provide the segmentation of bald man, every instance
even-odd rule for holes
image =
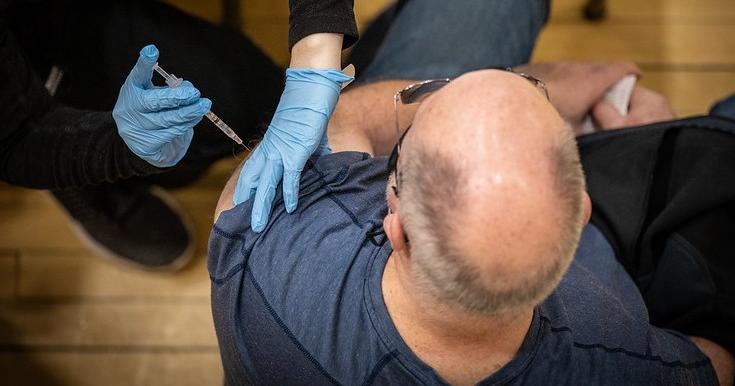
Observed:
[[[649,325],[645,306],[635,285],[615,259],[612,249],[595,226],[585,225],[591,211],[572,131],[538,87],[516,73],[491,70],[468,73],[447,84],[422,102],[400,147],[395,172],[379,150],[395,130],[387,120],[371,126],[350,112],[370,104],[372,121],[391,116],[389,90],[399,89],[406,82],[380,82],[345,93],[330,130],[330,142],[336,153],[313,160],[303,174],[299,210],[289,215],[280,201],[275,206],[274,215],[263,233],[252,233],[248,221],[251,201],[232,208],[231,198],[236,178],[229,180],[220,200],[210,241],[209,260],[214,318],[228,384],[286,385],[359,384],[431,385],[514,384],[717,384],[717,377],[710,360],[688,337]]]
[[[288,215],[278,192],[270,220],[261,234],[250,231],[251,200],[232,206],[236,178],[230,179],[219,201],[209,245],[208,267],[212,283],[212,308],[227,385],[313,385],[578,384],[717,384],[715,366],[724,382],[731,382],[732,358],[716,344],[652,326],[639,290],[615,257],[612,247],[597,228],[586,224],[590,206],[570,125],[576,128],[609,87],[638,68],[625,64],[548,64],[522,69],[546,80],[553,108],[543,92],[518,74],[475,70],[493,67],[517,67],[528,62],[536,37],[548,16],[547,0],[425,0],[402,2],[381,46],[356,83],[364,84],[342,95],[329,125],[329,142],[335,153],[310,160],[302,174],[298,209]],[[406,134],[399,150],[392,95],[417,79],[456,78],[418,105],[399,106],[399,125]],[[394,162],[385,157],[396,147]],[[662,119],[659,110],[646,119]]]

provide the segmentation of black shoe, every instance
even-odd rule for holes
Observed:
[[[180,269],[190,260],[195,246],[192,228],[188,219],[178,208],[174,200],[162,189],[138,184],[123,183],[75,189],[51,191],[69,215],[75,232],[89,247],[104,256],[141,269],[159,271],[174,271]]]

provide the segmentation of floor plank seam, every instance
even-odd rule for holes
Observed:
[[[570,19],[561,18],[547,24],[546,28],[557,26],[576,26],[609,27],[673,27],[709,27],[716,26],[731,27],[733,24],[733,18],[725,18],[717,20],[708,21],[700,20],[676,20],[676,18],[672,21],[652,16],[648,18],[643,17],[639,18],[617,18],[599,22],[593,22],[587,21],[581,18],[568,18]]]
[[[211,353],[220,353],[217,344],[209,345],[185,345],[181,346],[165,345],[84,345],[48,344],[0,344],[0,354],[7,353],[67,353],[90,354],[113,353],[126,353],[137,354],[141,353],[172,354]]]
[[[81,304],[88,304],[92,305],[96,304],[111,305],[125,304],[134,305],[146,305],[150,304],[157,305],[206,305],[210,304],[210,296],[191,296],[187,297],[183,296],[159,297],[137,296],[34,296],[18,295],[16,291],[16,294],[12,300],[6,299],[0,299],[0,306],[41,306],[58,305]]]

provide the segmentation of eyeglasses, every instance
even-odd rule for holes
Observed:
[[[422,102],[430,95],[443,87],[452,80],[448,78],[443,79],[438,79],[426,80],[418,83],[412,84],[394,94],[393,102],[394,108],[397,138],[397,142],[392,151],[388,160],[388,170],[389,174],[395,172],[395,185],[391,187],[398,198],[399,190],[400,178],[397,169],[398,159],[403,140],[411,127],[410,123],[403,133],[401,133],[399,110],[399,104],[414,104]],[[533,84],[547,99],[550,99],[546,85],[543,81],[525,73],[519,73],[514,71],[510,68],[492,68],[494,69],[507,71],[519,75]]]

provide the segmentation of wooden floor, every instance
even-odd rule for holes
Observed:
[[[94,256],[75,238],[63,214],[47,193],[0,185],[0,375],[5,385],[219,385],[222,381],[222,372],[210,313],[208,276],[205,265],[206,242],[214,208],[220,189],[236,160],[220,162],[200,183],[174,193],[196,224],[198,240],[197,258],[184,271],[173,275],[143,273],[119,267]],[[555,0],[550,24],[541,37],[533,60],[585,59],[633,60],[645,70],[643,83],[667,95],[678,113],[684,115],[704,113],[713,101],[735,90],[735,3],[729,0],[609,0],[609,19],[599,24],[588,23],[579,16],[583,0]],[[245,32],[280,63],[287,62],[287,9],[285,0],[245,0],[242,15]],[[168,0],[187,11],[217,23],[221,10],[210,2],[194,0]],[[382,0],[355,0],[362,27],[388,1]]]

